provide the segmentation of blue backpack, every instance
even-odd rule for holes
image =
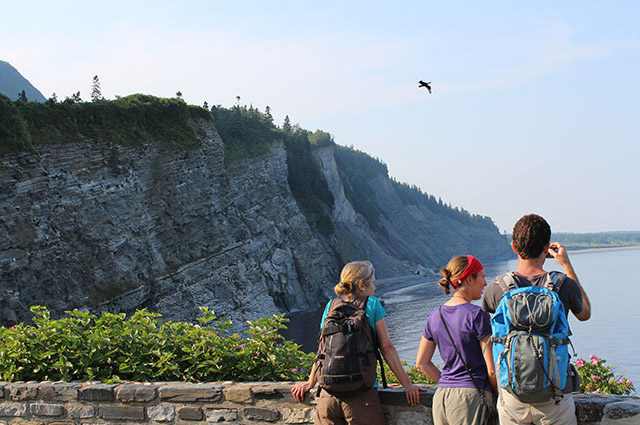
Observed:
[[[512,273],[498,277],[498,283],[505,292],[491,320],[494,362],[499,379],[499,385],[525,403],[539,403],[553,399],[558,403],[563,396],[561,391],[566,385],[568,361],[569,328],[563,305],[557,294],[565,276],[563,273],[550,272],[543,287],[533,286],[518,288]]]

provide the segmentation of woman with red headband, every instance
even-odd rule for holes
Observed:
[[[449,300],[431,313],[426,322],[417,357],[417,366],[428,376],[439,385],[433,399],[433,417],[435,425],[461,424],[476,425],[487,423],[485,418],[495,405],[496,380],[490,339],[491,335],[490,316],[476,305],[470,303],[474,300],[479,300],[486,285],[484,268],[480,262],[471,255],[453,257],[441,271],[443,278],[439,282],[447,295],[453,293]],[[437,346],[443,362],[442,372],[437,368],[431,360]]]

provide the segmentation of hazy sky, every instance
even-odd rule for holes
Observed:
[[[98,75],[106,98],[140,92],[172,98],[179,89],[188,103],[232,106],[240,95],[242,105],[270,106],[279,125],[287,113],[292,122],[312,131],[318,128],[333,134],[338,144],[351,145],[386,162],[390,175],[473,213],[491,216],[500,229],[509,231],[520,216],[533,211],[547,217],[554,231],[640,230],[639,162],[640,158],[640,1],[483,1],[233,1],[15,1],[1,0],[3,22],[0,31],[0,59],[10,62],[46,96],[56,93],[60,100],[78,90],[87,101],[93,75]],[[433,82],[433,95],[416,86],[419,79]]]

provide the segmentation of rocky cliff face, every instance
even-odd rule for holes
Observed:
[[[140,148],[92,143],[37,147],[38,154],[5,155],[0,165],[0,261],[2,285],[0,319],[3,323],[29,318],[28,305],[47,305],[55,314],[74,307],[119,310],[147,307],[173,320],[191,320],[199,316],[198,306],[208,306],[219,314],[240,322],[286,310],[316,308],[320,299],[327,299],[330,288],[325,282],[333,282],[339,271],[339,264],[327,243],[311,232],[288,188],[286,154],[282,144],[276,142],[267,156],[236,162],[227,170],[224,165],[224,145],[210,123],[203,123],[200,130],[204,135],[200,147],[189,149],[162,142],[151,143]]]
[[[335,235],[325,237],[310,229],[289,188],[285,144],[275,141],[266,155],[224,165],[224,145],[211,122],[196,123],[202,141],[195,149],[159,141],[140,146],[127,146],[93,142],[36,146],[37,153],[5,154],[0,161],[0,321],[4,324],[28,319],[30,305],[46,305],[56,315],[74,307],[125,312],[144,307],[163,314],[165,319],[190,321],[200,316],[198,306],[206,306],[237,323],[283,311],[316,309],[330,297],[343,261],[372,259],[380,277],[430,272],[458,253],[472,253],[486,260],[508,253],[508,246],[495,227],[468,225],[440,215],[425,206],[403,204],[387,174],[380,174],[369,183],[375,188],[378,206],[385,212],[379,229],[373,231],[344,195],[345,180],[334,160],[334,146],[315,149],[315,155],[335,200],[332,218],[336,228]]]
[[[479,225],[434,211],[427,203],[409,204],[401,200],[396,187],[386,173],[380,173],[368,183],[376,193],[376,205],[382,211],[379,229],[372,229],[366,220],[356,212],[345,195],[344,185],[349,183],[346,176],[342,175],[335,159],[335,146],[328,146],[316,150],[315,154],[335,200],[333,216],[336,227],[336,244],[345,261],[361,258],[368,258],[374,263],[378,276],[385,277],[413,274],[424,274],[431,277],[455,255],[470,254],[485,260],[504,258],[510,256],[510,249],[504,237],[500,235],[496,226]]]

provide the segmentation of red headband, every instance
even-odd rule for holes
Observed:
[[[453,287],[459,286],[466,279],[470,276],[480,271],[484,268],[480,261],[471,255],[467,255],[468,264],[460,277],[454,282],[452,282]]]

